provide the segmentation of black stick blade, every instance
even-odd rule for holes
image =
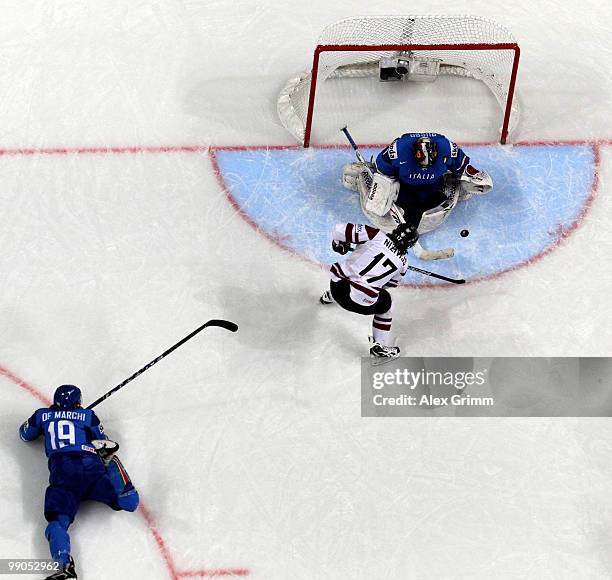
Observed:
[[[215,326],[223,328],[231,332],[236,332],[238,329],[238,325],[230,321],[225,320],[221,319],[212,319],[206,323],[206,326]]]
[[[438,274],[425,270],[409,265],[408,264],[408,269],[419,273],[452,283],[457,284],[463,284],[467,281],[464,279],[457,279],[451,278]]]

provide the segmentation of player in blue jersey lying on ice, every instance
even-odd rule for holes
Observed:
[[[56,389],[52,407],[39,409],[20,427],[20,438],[25,441],[32,441],[44,434],[50,476],[45,498],[44,516],[48,522],[45,533],[53,560],[59,564],[59,570],[46,580],[60,580],[77,578],[74,561],[71,556],[70,539],[67,530],[73,521],[82,501],[91,500],[101,502],[116,510],[136,511],[139,500],[138,494],[122,464],[115,454],[119,447],[117,443],[108,439],[96,414],[91,410],[82,408],[82,397],[80,389],[73,385],[62,385]]]
[[[492,189],[493,183],[489,174],[472,166],[469,157],[454,143],[441,134],[425,132],[421,133],[407,133],[396,139],[377,155],[374,163],[364,164],[357,162],[346,165],[343,172],[343,183],[345,187],[359,193],[362,210],[374,225],[386,232],[390,232],[400,223],[405,222],[417,228],[420,235],[436,229],[442,224],[459,201],[467,200],[475,194],[484,195]],[[435,259],[441,257],[451,257],[451,255],[421,256],[425,259]],[[421,245],[415,244],[415,253],[418,258]]]

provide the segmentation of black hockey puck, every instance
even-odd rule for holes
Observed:
[[[467,237],[469,235],[469,231],[466,229],[465,229],[460,232],[461,237]]]

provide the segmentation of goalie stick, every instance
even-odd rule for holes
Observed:
[[[412,248],[413,252],[418,259],[429,261],[434,260],[450,258],[454,256],[454,248],[447,248],[436,250],[425,250],[418,240]],[[340,129],[344,134],[352,147],[355,153],[357,160],[364,165],[371,178],[372,176],[372,172],[348,130],[347,126],[345,126]],[[400,211],[394,211],[394,206],[392,206],[391,212],[394,220],[398,223],[404,223],[405,221]]]
[[[218,327],[223,328],[231,332],[237,332],[238,326],[233,322],[221,319],[211,319],[199,327],[140,369],[92,403],[86,409],[92,409],[139,376],[147,370],[207,327]]]
[[[359,162],[365,165],[368,171],[372,176],[372,173],[368,166],[359,149],[349,132],[346,125],[340,129],[345,135],[350,144],[354,150],[357,158]]]

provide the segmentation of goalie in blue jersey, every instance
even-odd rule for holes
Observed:
[[[58,563],[59,570],[46,580],[61,580],[77,578],[74,562],[71,553],[68,529],[73,521],[82,501],[89,500],[101,502],[116,510],[135,511],[138,505],[139,497],[126,471],[115,453],[119,448],[118,444],[108,439],[96,414],[91,410],[82,408],[82,398],[80,389],[73,385],[62,385],[56,389],[52,407],[38,409],[21,427],[19,432],[22,440],[31,441],[44,434],[50,476],[45,498],[44,514],[48,523],[45,533],[53,560]]]
[[[374,225],[389,233],[400,223],[405,222],[417,228],[420,235],[433,230],[442,224],[459,201],[467,200],[475,194],[485,194],[493,188],[493,182],[487,172],[476,169],[470,162],[470,158],[453,142],[440,133],[406,133],[395,140],[376,156],[375,163],[352,163],[344,166],[343,179],[344,186],[360,193],[362,210]]]

